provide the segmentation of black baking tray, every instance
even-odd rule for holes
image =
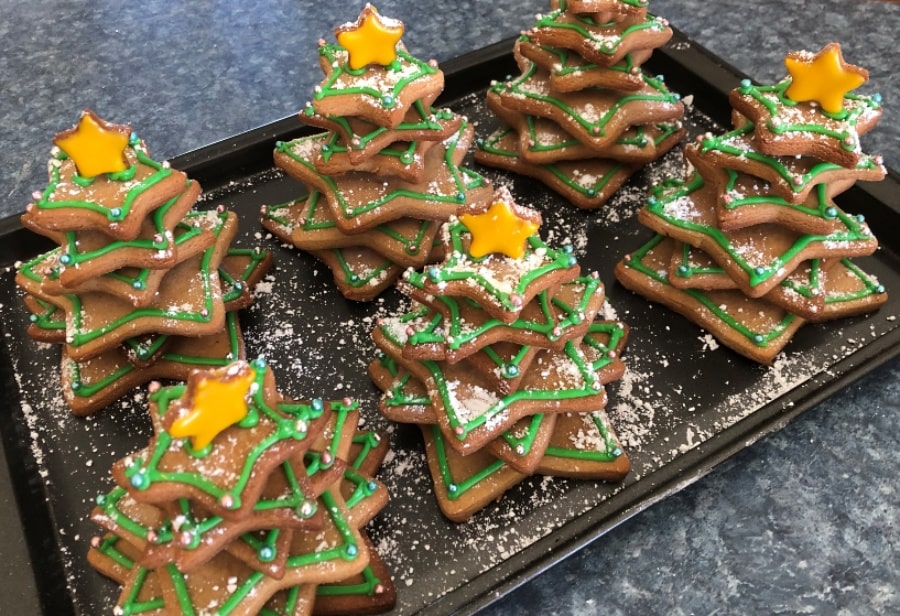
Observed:
[[[273,251],[278,265],[253,307],[241,314],[249,356],[266,355],[287,396],[359,397],[367,425],[388,431],[395,451],[380,475],[392,492],[392,501],[368,529],[393,572],[399,599],[395,614],[473,613],[657,501],[695,481],[719,463],[895,355],[900,343],[900,239],[892,231],[900,221],[900,182],[893,172],[881,183],[857,185],[838,199],[844,210],[865,215],[882,244],[876,255],[857,261],[894,293],[877,314],[803,328],[771,368],[758,366],[726,349],[678,316],[630,293],[614,282],[614,262],[651,236],[634,219],[648,185],[682,168],[678,150],[638,174],[603,210],[579,211],[534,181],[469,165],[511,188],[518,201],[541,209],[545,222],[541,232],[551,245],[571,240],[584,270],[598,270],[617,315],[631,327],[625,379],[609,387],[609,415],[631,458],[633,471],[621,485],[531,477],[464,525],[447,522],[435,507],[417,431],[385,423],[374,410],[377,393],[364,371],[375,351],[368,336],[376,318],[402,309],[406,303],[394,290],[368,305],[348,302],[337,293],[327,271],[307,255],[285,247],[264,233],[257,221],[260,205],[279,203],[302,194],[304,188],[271,168],[274,143],[311,132],[292,116],[171,160],[206,189],[200,207],[223,205],[239,213],[243,225],[236,245],[264,247]],[[18,545],[0,545],[4,558],[19,559],[23,585],[32,572],[40,599],[17,606],[17,613],[94,614],[111,609],[119,588],[88,567],[83,556],[96,529],[87,518],[95,496],[110,489],[109,467],[115,460],[145,445],[150,433],[140,390],[86,421],[69,416],[58,393],[58,348],[34,343],[25,334],[27,316],[9,266],[50,247],[11,218],[0,222],[0,287],[4,335],[0,357],[0,443],[4,452],[0,486],[11,483],[19,516],[10,511],[2,521],[8,528],[22,527],[28,554]],[[686,98],[691,136],[708,130],[721,133],[730,120],[727,94],[744,75],[677,32],[670,43],[657,51],[647,66]],[[497,124],[482,102],[489,82],[518,73],[508,40],[443,64],[447,85],[438,103],[469,115],[483,138]]]

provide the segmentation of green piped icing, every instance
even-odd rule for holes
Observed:
[[[235,279],[228,271],[223,268],[219,268],[219,277],[223,288],[222,301],[226,303],[237,300],[242,294],[247,287],[248,281],[256,272],[264,261],[268,258],[268,253],[264,250],[257,248],[230,248],[227,253],[227,257],[242,257],[250,259],[248,265],[240,275],[239,279]]]
[[[374,596],[381,585],[382,581],[375,573],[372,567],[368,566],[362,571],[363,581],[353,584],[347,584],[337,583],[320,585],[316,587],[316,596]]]
[[[148,576],[151,572],[147,568],[139,567],[137,571],[136,577],[131,586],[131,592],[125,597],[116,613],[120,613],[124,616],[129,616],[166,609],[165,602],[163,597],[155,597],[149,600],[139,602],[138,597]],[[183,613],[186,614],[193,614],[193,611]]]
[[[416,141],[408,141],[403,148],[402,143],[398,141],[379,150],[377,155],[398,160],[407,166],[415,162],[417,151],[421,144]],[[341,136],[336,132],[332,132],[328,137],[321,149],[322,159],[327,163],[335,154],[345,154],[349,152],[350,148],[344,145]]]
[[[404,275],[404,280],[418,289],[426,290],[429,284],[438,284],[454,281],[463,281],[481,288],[503,309],[511,311],[518,310],[521,306],[511,299],[511,295],[522,296],[530,285],[541,277],[557,271],[574,267],[578,262],[572,253],[572,245],[567,245],[561,249],[549,248],[536,233],[527,239],[524,256],[518,260],[522,265],[520,274],[516,280],[509,282],[510,290],[503,289],[494,284],[487,275],[479,271],[481,263],[488,259],[499,258],[493,254],[477,259],[470,256],[465,246],[464,238],[471,234],[459,220],[448,222],[444,229],[447,238],[445,242],[447,255],[443,263],[428,268],[423,272],[408,270]]]
[[[151,252],[163,250],[171,248],[164,221],[170,210],[180,200],[181,194],[172,198],[151,213],[147,218],[152,222],[154,230],[159,237],[139,238],[129,241],[111,241],[92,251],[82,251],[79,246],[78,233],[70,231],[64,233],[65,240],[61,247],[60,262],[67,267],[73,267],[124,248],[135,248]],[[182,228],[182,235],[191,233],[190,237],[199,232],[196,228],[192,230]],[[188,180],[186,186],[190,186],[192,181]],[[178,237],[174,243],[178,245]]]
[[[320,100],[334,96],[357,95],[371,97],[379,101],[386,108],[394,107],[400,93],[411,83],[424,77],[436,74],[439,69],[414,57],[399,45],[396,50],[397,60],[386,68],[388,74],[396,73],[399,77],[394,84],[389,86],[389,90],[363,85],[344,87],[334,87],[338,80],[346,73],[355,77],[363,76],[367,70],[366,66],[356,71],[352,69],[342,60],[348,57],[346,49],[336,44],[327,44],[319,47],[319,54],[324,57],[331,68],[331,72],[323,83],[316,87],[313,99]],[[386,80],[380,80],[383,85],[387,86]]]
[[[777,326],[768,331],[753,331],[737,321],[723,310],[702,291],[694,289],[682,289],[679,291],[692,297],[718,318],[723,323],[746,338],[756,346],[765,347],[773,340],[779,337],[789,327],[797,316],[787,313]],[[624,264],[661,284],[669,286],[666,274],[645,265],[642,261],[650,251],[666,238],[662,235],[657,235],[624,260]]]
[[[293,616],[297,613],[297,607],[300,600],[300,591],[303,586],[297,585],[280,592],[284,593],[284,605],[282,609],[276,610],[268,605],[263,607],[259,612],[259,616]]]
[[[567,77],[581,74],[599,69],[616,71],[616,72],[637,74],[640,68],[634,64],[631,54],[625,54],[622,60],[608,67],[586,61],[576,52],[565,49],[541,45],[537,45],[542,50],[558,59],[553,68],[553,74],[562,77]],[[567,65],[570,58],[583,61],[584,63],[571,66]],[[531,37],[526,34],[521,36],[519,40],[526,42],[532,42]]]
[[[621,162],[614,162],[607,173],[597,179],[593,184],[587,185],[575,180],[563,171],[555,164],[543,164],[542,167],[555,176],[557,180],[561,182],[571,190],[587,197],[592,198],[602,193],[611,180],[615,177],[625,168],[625,164]],[[506,158],[519,158],[521,154],[515,149],[504,149],[499,146],[502,140],[515,130],[509,127],[497,131],[484,140],[479,140],[478,147],[488,153]]]
[[[383,366],[387,368],[394,377],[394,381],[391,385],[385,392],[381,402],[388,406],[399,408],[413,406],[431,406],[431,399],[425,394],[417,395],[409,393],[408,385],[413,377],[409,372],[403,371],[402,373],[398,371],[398,367],[395,360],[382,353],[379,355],[378,359]]]
[[[233,248],[228,251],[229,257],[240,256],[249,257],[250,261],[239,279],[234,279],[224,268],[220,268],[218,273],[223,287],[223,302],[235,301],[242,293],[242,287],[255,272],[268,254],[260,249],[240,249]],[[35,301],[44,308],[42,312],[30,315],[30,323],[43,330],[52,331],[64,330],[66,326],[63,310],[35,296]],[[122,343],[138,359],[145,361],[151,359],[163,346],[170,336],[163,334],[128,339]],[[233,357],[235,357],[238,349],[234,317],[230,313],[225,317],[228,321],[226,328],[229,333]],[[169,354],[163,358],[195,364],[207,364],[214,359],[183,355]],[[224,363],[229,358],[223,358]]]
[[[74,347],[79,347],[92,341],[139,318],[148,317],[156,317],[188,322],[206,323],[212,318],[216,291],[215,275],[211,266],[211,261],[215,248],[214,244],[203,253],[198,274],[204,295],[200,310],[170,310],[163,308],[139,308],[92,330],[83,330],[84,310],[79,294],[66,294],[65,297],[72,306],[70,317],[73,326],[67,335],[67,343]],[[41,277],[36,270],[46,255],[42,255],[22,265],[20,273],[35,281],[40,281]],[[212,231],[217,237],[223,228],[228,212],[215,214],[218,222]],[[211,215],[203,212],[202,216]]]
[[[356,433],[352,440],[353,444],[359,447],[359,452],[356,458],[349,461],[351,467],[356,470],[359,470],[373,450],[379,445],[382,439],[378,433],[371,431],[363,430]]]
[[[363,134],[355,133],[351,125],[349,117],[337,116],[325,116],[330,121],[334,122],[340,126],[343,133],[351,137],[351,146],[355,149],[365,149],[370,142],[376,139],[389,130],[422,132],[427,131],[439,131],[443,128],[438,120],[451,120],[454,116],[453,112],[447,109],[438,109],[432,108],[427,110],[420,100],[416,100],[412,106],[419,119],[414,121],[403,121],[393,129],[374,125],[370,132]],[[312,106],[308,105],[300,114],[312,117],[316,112]]]
[[[614,438],[603,413],[596,412],[586,414],[600,436],[604,444],[604,449],[591,451],[580,449],[576,447],[566,447],[548,446],[545,452],[545,456],[600,462],[611,462],[621,456],[623,452]]]
[[[330,469],[337,458],[340,445],[340,436],[349,414],[359,408],[359,404],[357,400],[340,401],[336,400],[330,402],[334,423],[332,438],[326,445],[323,451],[308,451],[304,457],[307,473],[311,477],[316,474]]]
[[[809,263],[809,276],[803,281],[795,281],[789,278],[782,281],[779,285],[809,299],[816,295],[821,287],[821,259],[811,259]],[[681,262],[676,269],[676,275],[685,279],[700,275],[726,275],[725,270],[720,267],[712,265],[708,266],[694,266],[690,264],[690,256],[693,249],[689,244],[683,243],[680,258]]]
[[[578,146],[582,143],[574,138],[554,143],[541,144],[539,139],[535,123],[536,117],[525,113],[525,118],[530,144],[529,149],[534,152],[552,152]],[[639,125],[634,128],[634,134],[630,136],[624,134],[616,140],[615,144],[643,148],[650,144],[645,125]],[[680,124],[672,122],[661,122],[653,125],[660,131],[659,135],[652,140],[653,145],[657,146],[676,132],[680,130]],[[496,137],[504,137],[510,131],[506,131]],[[497,154],[503,152],[494,146],[495,150],[493,153]],[[494,138],[495,144],[498,138]]]
[[[585,288],[577,305],[568,305],[557,297],[551,297],[547,291],[540,292],[534,300],[540,308],[540,318],[531,320],[520,317],[508,325],[495,318],[487,318],[479,326],[463,321],[460,312],[460,302],[476,306],[473,300],[443,295],[435,296],[435,302],[441,302],[450,318],[444,318],[440,312],[431,313],[424,306],[409,312],[397,319],[402,325],[417,324],[416,331],[406,339],[407,344],[415,345],[439,343],[454,351],[495,328],[504,327],[540,334],[546,338],[548,347],[565,336],[566,331],[582,323],[593,295],[603,290],[603,284],[597,276],[582,276],[567,285],[580,285]],[[428,322],[422,321],[427,316]],[[554,316],[559,311],[559,317]]]
[[[290,219],[286,218],[283,212],[301,206],[304,210],[303,222],[299,227],[302,231],[312,232],[336,228],[336,223],[331,220],[315,220],[319,208],[328,208],[326,201],[321,192],[312,190],[308,196],[280,204],[267,207],[263,218],[273,221],[291,233],[296,227]],[[396,232],[388,222],[377,226],[373,229],[393,241],[402,244],[406,253],[410,255],[415,255],[421,253],[425,239],[431,225],[431,221],[421,220],[416,235],[408,237]],[[424,248],[430,249],[430,245]]]
[[[431,406],[431,399],[426,395],[416,395],[409,393],[408,386],[414,377],[407,371],[400,372],[395,360],[381,353],[379,360],[395,378],[394,382],[382,397],[382,403],[394,407],[417,406]],[[517,434],[510,430],[504,432],[501,436],[517,455],[524,456],[530,452],[544,418],[544,414],[536,414],[530,419],[522,433]]]
[[[460,481],[455,481],[451,474],[447,460],[446,446],[443,435],[437,425],[430,426],[434,443],[436,457],[446,492],[446,497],[450,500],[457,500],[468,491],[492,475],[506,468],[506,464],[500,460],[496,460],[478,471]]]
[[[509,406],[521,401],[555,401],[579,398],[601,394],[603,387],[596,375],[596,371],[608,362],[609,358],[601,358],[594,362],[587,360],[575,341],[566,341],[562,354],[570,364],[571,369],[578,372],[583,381],[583,386],[560,390],[536,390],[520,389],[505,396],[495,395],[495,400],[480,414],[467,420],[457,410],[452,393],[453,385],[445,379],[443,363],[429,360],[424,360],[419,363],[427,370],[433,383],[434,393],[440,400],[440,405],[458,439],[463,441],[472,430],[487,423],[493,418],[506,411]],[[382,327],[381,331],[390,342],[399,347],[404,343],[392,328]]]
[[[290,569],[319,562],[340,559],[347,561],[353,561],[361,554],[350,525],[344,516],[342,511],[329,491],[325,492],[320,496],[326,512],[330,517],[341,537],[342,542],[331,548],[310,554],[289,555],[286,566]]]
[[[855,292],[826,294],[825,299],[825,304],[837,304],[861,299],[871,296],[885,293],[885,288],[873,277],[869,275],[848,259],[845,258],[840,261],[846,269],[862,283],[862,288]]]
[[[664,31],[668,28],[665,20],[648,14],[643,21],[631,24],[623,30],[621,34],[610,34],[604,31],[617,27],[618,22],[599,22],[590,15],[576,15],[566,12],[564,5],[560,5],[563,7],[538,18],[533,27],[537,29],[553,29],[574,31],[583,39],[585,47],[609,56],[614,55],[631,35],[641,31],[650,30]],[[575,22],[564,22],[560,20],[573,17]],[[598,27],[601,31],[597,32]]]
[[[372,267],[366,269],[360,268],[355,268],[344,256],[343,249],[331,249],[334,255],[343,276],[344,283],[353,288],[361,288],[373,284],[377,284],[384,276],[388,275],[389,270],[395,265],[390,259],[383,257],[379,263]]]
[[[718,136],[707,134],[700,139],[700,151],[704,153],[714,151],[735,159],[734,163],[729,163],[724,166],[738,169],[743,168],[746,160],[763,164],[779,177],[796,193],[804,191],[811,185],[821,183],[822,174],[833,171],[849,169],[830,162],[818,161],[803,174],[793,174],[785,163],[785,157],[772,156],[766,155],[754,149],[748,141],[744,146],[737,145],[755,130],[755,125],[749,121],[739,128]],[[880,165],[874,156],[862,155],[853,169],[860,171],[878,169]]]
[[[669,213],[669,206],[680,200],[690,200],[692,194],[704,186],[704,180],[697,172],[688,181],[672,177],[652,188],[646,206],[646,211],[666,221],[666,223],[688,231],[701,233],[715,241],[719,248],[726,252],[731,260],[746,273],[750,286],[756,286],[768,280],[782,271],[786,263],[812,244],[828,242],[857,242],[868,241],[872,237],[867,225],[839,210],[836,211],[836,218],[844,225],[842,229],[826,235],[807,234],[799,235],[790,248],[766,265],[751,265],[729,239],[726,233],[714,226],[687,221],[680,218],[675,214]]]
[[[111,208],[105,205],[77,199],[51,200],[60,183],[60,171],[62,163],[68,157],[59,149],[50,160],[49,169],[50,180],[48,185],[34,204],[37,208],[44,210],[51,210],[67,208],[81,209],[104,214],[112,222],[122,221],[128,216],[135,200],[151,188],[172,174],[172,170],[166,166],[150,158],[140,141],[133,134],[129,144],[139,163],[153,169],[152,173],[129,189],[121,205]],[[130,173],[114,174],[105,174],[109,181],[128,182],[133,179],[134,171]]]
[[[682,243],[682,249],[680,253],[680,263],[676,269],[676,274],[681,278],[689,278],[700,275],[709,275],[711,274],[722,275],[726,272],[723,268],[714,265],[706,266],[698,266],[692,265],[690,257],[693,250],[692,246],[686,243]]]
[[[810,133],[827,137],[838,142],[845,151],[859,151],[859,140],[856,127],[860,118],[865,114],[880,109],[880,98],[846,93],[842,110],[837,113],[830,113],[819,107],[816,111],[829,119],[841,123],[842,129],[832,129],[822,124],[808,122],[796,123],[785,121],[778,118],[780,110],[795,108],[798,103],[787,97],[786,92],[793,80],[789,77],[776,84],[765,86],[752,84],[749,80],[744,80],[738,89],[739,93],[750,97],[765,107],[770,116],[766,121],[766,126],[773,134]]]
[[[65,330],[66,326],[64,316],[60,318],[61,309],[46,301],[35,296],[31,296],[43,310],[40,312],[29,315],[29,320],[32,325],[42,330],[49,331],[56,331]]]
[[[321,496],[326,514],[330,517],[341,537],[341,543],[335,546],[311,553],[288,556],[286,565],[288,569],[296,568],[320,562],[332,561],[338,559],[353,560],[359,556],[360,552],[352,531],[340,508],[332,496],[327,492]],[[217,616],[228,616],[240,607],[241,602],[264,581],[266,576],[262,572],[252,571],[244,579],[235,581],[235,589],[226,601],[222,603],[216,612]],[[175,597],[183,614],[197,614],[196,610],[185,583],[185,577],[172,563],[155,571],[168,577],[175,591]]]
[[[161,355],[158,361],[168,361],[206,367],[218,367],[226,365],[238,357],[240,349],[237,316],[229,311],[226,315],[226,324],[225,331],[229,337],[229,353],[223,357],[212,357],[200,355],[193,355],[165,352]],[[126,362],[117,370],[90,383],[85,382],[80,375],[81,369],[78,362],[72,361],[67,364],[67,369],[71,371],[71,394],[77,397],[90,397],[96,395],[105,389],[115,385],[118,381],[139,368],[130,363]],[[137,349],[141,357],[152,356],[157,348],[161,348],[169,337],[162,335],[151,337],[147,339],[131,339],[125,343],[130,348]]]
[[[637,8],[645,8],[649,4],[648,0],[616,0],[617,3]],[[568,0],[558,0],[558,5],[561,10],[566,10],[568,6]]]
[[[55,262],[46,278],[56,280],[60,275],[60,266],[73,267],[97,257],[122,248],[136,247],[151,250],[165,249],[168,245],[168,240],[158,244],[153,240],[114,241],[97,250],[84,253],[77,253],[77,234],[70,231],[67,235],[67,246],[53,249],[39,255],[22,266],[22,273],[34,280],[41,280],[42,276],[36,272],[44,270],[43,265],[51,260]],[[205,229],[189,223],[191,219],[199,216],[195,213],[186,215],[184,222],[177,223],[173,231],[173,245],[177,247],[198,236]],[[137,268],[134,274],[125,274],[121,269],[104,274],[108,278],[117,280],[137,289],[143,287],[151,271],[149,268]]]
[[[254,446],[243,462],[243,466],[229,489],[223,489],[200,474],[189,470],[179,471],[168,471],[158,467],[166,452],[181,445],[191,456],[204,457],[217,446],[214,441],[206,449],[199,451],[193,450],[188,439],[176,439],[164,429],[157,434],[152,447],[142,454],[131,457],[125,468],[125,475],[135,490],[145,491],[155,484],[184,484],[203,492],[217,501],[227,498],[231,500],[235,509],[241,507],[241,495],[249,480],[256,461],[270,449],[285,441],[306,439],[309,423],[324,412],[326,406],[320,399],[307,403],[293,403],[281,402],[272,407],[264,400],[266,366],[263,360],[257,359],[251,362],[255,374],[255,386],[248,400],[248,416],[235,426],[239,427],[251,427],[264,418],[274,426],[272,432]],[[150,399],[157,405],[159,416],[164,416],[171,406],[186,393],[186,385],[162,388],[150,394]]]
[[[661,78],[641,74],[642,81],[653,90],[653,94],[639,92],[635,93],[627,93],[619,99],[597,119],[581,115],[562,99],[548,94],[541,94],[535,92],[525,84],[538,72],[538,65],[532,62],[526,71],[516,78],[506,82],[499,82],[491,86],[492,91],[499,95],[512,95],[534,100],[550,105],[559,109],[569,116],[590,134],[601,136],[606,135],[606,127],[610,120],[628,103],[647,101],[661,103],[676,104],[680,99],[679,95],[671,92],[666,88]],[[584,91],[591,91],[590,87]]]
[[[357,506],[372,496],[378,490],[378,484],[357,472],[352,468],[347,468],[344,473],[344,481],[350,484],[353,488],[352,492],[346,499],[347,506],[351,509]]]
[[[737,192],[735,188],[739,176],[739,172],[729,169],[723,169],[727,177],[724,194],[725,198],[721,200],[722,206],[729,210],[736,210],[746,206],[761,205],[776,205],[780,207],[787,208],[802,212],[808,215],[827,220],[832,220],[837,217],[837,209],[835,205],[828,197],[828,185],[823,183],[815,185],[817,207],[812,208],[802,204],[793,204],[783,198],[773,195],[752,195],[740,197],[735,196]]]
[[[322,183],[328,186],[329,193],[333,196],[332,206],[337,207],[344,218],[350,219],[389,204],[399,197],[421,202],[464,204],[466,199],[466,192],[486,185],[486,179],[476,172],[456,165],[452,160],[457,141],[468,126],[468,121],[463,121],[455,136],[443,142],[445,147],[444,163],[452,178],[455,185],[455,191],[451,194],[437,194],[430,191],[430,184],[426,182],[421,191],[414,190],[408,187],[392,190],[367,203],[356,203],[354,199],[349,199],[344,196],[334,178],[318,173],[312,160],[306,157],[307,150],[306,141],[323,139],[321,134],[303,137],[287,142],[277,142],[276,151],[287,156],[317,175]]]
[[[120,504],[128,493],[124,488],[116,487],[110,493],[98,497],[96,503],[106,517],[123,530],[154,545],[162,546],[173,545],[179,550],[190,551],[200,547],[207,536],[216,536],[224,524],[229,524],[220,516],[212,515],[199,519],[192,512],[190,501],[184,498],[176,499],[178,526],[177,531],[173,526],[171,518],[167,518],[159,527],[149,528],[122,511]],[[271,499],[260,499],[254,507],[254,512],[261,513],[275,509],[293,509],[298,517],[307,518],[315,513],[314,501],[304,494],[289,463],[281,464],[289,491]],[[253,533],[244,533],[240,539],[252,547],[262,564],[273,561],[276,552],[277,528],[265,533],[262,541]]]

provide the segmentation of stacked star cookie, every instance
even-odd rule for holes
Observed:
[[[881,113],[879,97],[849,94],[867,79],[865,70],[845,64],[838,45],[830,44],[817,54],[802,52],[789,54],[786,61],[790,75],[775,85],[753,85],[748,79],[731,93],[735,129],[720,136],[705,134],[684,149],[691,167],[683,178],[670,178],[654,188],[638,219],[659,235],[617,264],[616,277],[627,287],[668,306],[704,327],[726,345],[758,362],[770,363],[804,322],[826,320],[873,311],[887,299],[883,286],[850,259],[874,253],[878,243],[863,220],[842,211],[832,198],[859,180],[879,180],[886,174],[880,159],[860,151],[859,137],[876,125]]]
[[[487,105],[506,125],[479,143],[474,157],[481,163],[537,178],[579,207],[591,209],[601,207],[638,168],[662,156],[685,135],[680,120],[685,112],[679,97],[666,88],[661,77],[650,76],[640,68],[656,48],[668,41],[673,34],[666,21],[646,13],[647,0],[552,0],[552,13],[539,16],[534,26],[517,40],[514,53],[522,75],[494,85],[488,90]]]
[[[422,271],[407,270],[397,287],[413,300],[409,313],[382,320],[372,334],[381,355],[370,364],[370,375],[383,393],[379,408],[385,417],[399,422],[417,424],[422,431],[439,506],[448,518],[460,522],[501,496],[508,489],[532,473],[613,480],[620,480],[630,468],[603,411],[607,401],[604,385],[622,376],[625,367],[619,358],[628,330],[618,321],[595,320],[605,301],[604,286],[596,275],[582,275],[571,250],[550,248],[538,237],[539,213],[516,205],[506,189],[497,190],[490,206],[468,211],[444,225],[440,234],[445,260]]]
[[[136,386],[155,378],[185,378],[191,367],[219,365],[243,356],[243,344],[235,311],[252,303],[251,289],[270,266],[270,256],[263,251],[230,248],[237,231],[237,216],[225,211],[191,211],[202,188],[181,172],[151,158],[144,143],[126,126],[108,123],[86,110],[75,128],[59,134],[49,166],[50,182],[21,216],[23,225],[60,245],[20,266],[15,281],[26,293],[25,302],[32,314],[29,334],[37,340],[62,344],[62,382],[64,397],[75,415],[93,413]]]
[[[93,566],[123,586],[116,608],[127,614],[150,609],[159,614],[207,613],[254,614],[371,613],[391,609],[396,597],[389,575],[363,529],[388,501],[386,488],[373,477],[386,452],[387,443],[374,433],[358,431],[358,410],[356,401],[289,400],[279,395],[271,369],[262,360],[234,362],[222,368],[192,372],[185,386],[151,387],[149,411],[155,433],[147,447],[117,462],[111,470],[117,487],[98,498],[92,517],[107,533],[94,539],[88,557]]]
[[[486,179],[460,165],[471,144],[474,130],[466,118],[431,106],[444,87],[443,74],[434,62],[424,62],[409,54],[400,40],[403,23],[382,17],[368,4],[356,22],[336,29],[338,44],[319,44],[320,63],[326,77],[300,116],[302,122],[327,130],[323,133],[278,144],[274,156],[277,165],[309,188],[309,195],[289,203],[263,208],[262,225],[283,240],[318,257],[331,269],[337,286],[346,297],[362,301],[372,299],[395,282],[405,267],[420,267],[439,258],[433,246],[439,224],[468,204],[478,204],[491,195]]]

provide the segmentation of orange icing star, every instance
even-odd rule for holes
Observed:
[[[255,383],[256,374],[253,368],[246,362],[240,361],[220,369],[193,372],[189,376],[186,393],[189,408],[188,412],[173,422],[169,430],[170,434],[177,438],[192,437],[192,446],[196,451],[207,447],[219,433],[246,417],[248,410],[247,398],[253,391],[251,387]]]
[[[397,20],[382,18],[374,6],[367,4],[355,23],[348,23],[336,29],[335,33],[338,43],[348,51],[349,65],[352,70],[358,70],[370,64],[389,65],[397,59],[396,46],[404,31],[403,23]]]
[[[468,254],[475,258],[479,258],[491,253],[501,253],[509,257],[518,259],[524,257],[526,246],[526,240],[535,233],[541,222],[525,218],[515,211],[507,199],[497,198],[485,212],[477,214],[460,214],[459,219],[472,233],[472,239]]]
[[[109,123],[101,119],[92,111],[85,110],[74,128],[58,133],[53,142],[72,159],[80,176],[90,178],[101,174],[118,172],[127,169],[129,165],[123,153],[128,144],[132,130],[129,126]]]
[[[830,43],[815,55],[800,52],[788,54],[785,59],[785,63],[792,80],[785,93],[791,99],[798,102],[813,101],[818,102],[825,111],[831,113],[842,112],[844,96],[867,81],[869,73],[865,69],[844,63],[839,43]]]

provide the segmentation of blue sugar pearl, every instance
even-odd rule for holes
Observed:
[[[753,337],[754,342],[757,344],[761,344],[764,340],[764,336],[761,334],[755,334]]]
[[[59,259],[60,263],[64,265],[68,265],[72,262],[72,258],[71,255],[67,254],[62,254]]]
[[[258,553],[259,559],[264,562],[269,562],[273,560],[275,555],[274,549],[270,546],[263,546]]]

